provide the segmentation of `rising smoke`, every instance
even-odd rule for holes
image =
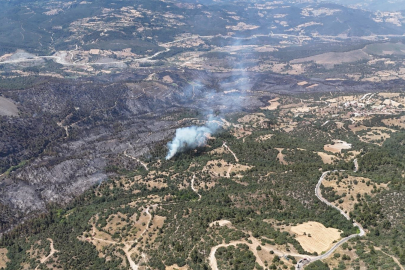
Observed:
[[[251,82],[244,66],[242,62],[240,62],[234,66],[231,76],[219,83],[219,89],[223,91],[208,90],[201,87],[203,83],[196,81],[189,87],[184,89],[184,102],[189,102],[189,98],[196,98],[203,100],[202,107],[202,112],[210,112],[214,111],[214,108],[221,110],[232,111],[237,111],[242,107],[245,100],[247,91],[251,89]],[[183,151],[205,145],[209,137],[217,132],[221,125],[220,116],[216,119],[211,118],[204,126],[191,126],[177,129],[174,139],[166,145],[169,150],[165,160],[171,159],[175,155]],[[239,40],[232,46],[237,46],[241,45]],[[225,93],[227,92],[231,95]]]
[[[212,121],[208,121],[204,126],[192,126],[188,127],[180,128],[176,130],[175,138],[167,144],[169,151],[166,157],[166,161],[167,160],[171,159],[175,154],[183,151],[187,149],[192,149],[197,147],[204,146],[211,134],[213,134],[217,131],[219,127],[218,123]]]

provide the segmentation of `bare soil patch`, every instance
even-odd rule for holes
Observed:
[[[339,264],[339,263],[344,262],[346,266],[345,270],[346,269],[351,269],[350,264],[350,262],[355,260],[359,258],[357,254],[356,253],[356,249],[349,250],[347,249],[345,250],[341,247],[339,247],[334,253],[334,254],[338,253],[341,255],[338,259],[333,256],[328,257],[325,261],[329,266],[332,269],[338,268]],[[351,260],[342,260],[342,256],[345,255],[350,256]],[[365,264],[361,261],[360,260],[361,264]],[[363,268],[359,268],[362,269],[366,269],[364,266]]]
[[[366,130],[367,128],[367,127],[363,125],[358,125],[357,127],[354,123],[353,125],[349,125],[349,129],[354,132],[357,132],[362,130]]]
[[[248,136],[252,134],[253,133],[249,130],[247,130],[242,127],[240,128],[235,128],[231,131],[232,135],[236,137],[238,139],[240,139]]]
[[[209,152],[211,154],[215,154],[213,155],[217,154],[219,155],[224,153],[225,151],[224,147],[221,146],[221,147],[215,149]]]
[[[335,153],[339,153],[344,149],[351,149],[352,145],[347,143],[348,142],[337,140],[333,140],[334,144],[328,144],[324,146],[324,150],[327,151]]]
[[[224,160],[220,159],[222,160],[215,160],[209,161],[203,169],[202,171],[205,172],[209,172],[209,174],[215,177],[223,176],[226,177],[230,178],[233,174],[234,173],[236,177],[240,177],[242,176],[237,174],[244,171],[245,171],[251,168],[251,166],[249,166],[238,164],[233,164],[229,163]]]
[[[405,116],[402,116],[398,118],[384,119],[382,121],[385,125],[390,126],[397,126],[401,128],[405,128]]]
[[[281,148],[277,148],[275,149],[279,151],[279,155],[278,153],[277,158],[279,160],[280,164],[287,165],[288,165],[288,161],[287,163],[284,158],[285,157],[283,153],[281,152],[285,149]]]
[[[256,127],[262,123],[263,122],[267,120],[264,115],[263,113],[257,113],[255,114],[250,114],[246,115],[243,117],[238,119],[238,121],[239,123],[248,124],[252,126]]]
[[[333,161],[337,159],[337,157],[336,156],[332,155],[322,152],[317,152],[317,154],[321,157],[324,164],[332,164],[335,162]]]
[[[153,189],[155,187],[159,189],[162,188],[167,187],[167,183],[165,183],[165,179],[166,175],[162,174],[158,175],[157,176],[156,171],[150,171],[146,177],[141,177],[143,176],[138,175],[134,177],[135,182],[145,184],[149,190]]]
[[[274,134],[266,134],[268,135],[264,135],[257,138],[256,141],[263,141],[268,140],[272,138],[273,135],[274,137]]]
[[[323,182],[323,187],[331,187],[335,191],[337,195],[342,196],[346,194],[344,197],[342,197],[340,202],[336,201],[336,204],[338,204],[338,207],[348,213],[354,209],[354,206],[357,201],[357,194],[363,195],[367,194],[371,196],[374,196],[373,190],[375,185],[377,189],[382,188],[384,189],[387,188],[387,184],[376,184],[369,179],[368,178],[349,176],[340,181],[339,182],[337,176],[333,175],[329,175],[326,179],[329,180]]]
[[[369,143],[373,143],[381,146],[384,141],[389,138],[390,138],[391,133],[393,133],[397,131],[395,130],[383,127],[373,127],[367,129],[367,133],[366,134],[358,135],[359,139],[365,142]]]
[[[232,226],[232,225],[231,221],[227,220],[219,220],[217,221],[211,222],[209,225],[209,227],[218,226],[222,227],[223,226]]]
[[[7,256],[8,250],[5,248],[1,248],[0,251],[0,268],[2,268],[6,269],[7,263],[10,261]]]
[[[319,254],[329,249],[333,244],[333,243],[341,238],[340,235],[341,232],[337,229],[333,228],[326,228],[323,224],[316,222],[308,222],[292,227],[291,228],[291,232],[296,234],[296,240],[300,243],[304,250],[311,252],[316,252]]]

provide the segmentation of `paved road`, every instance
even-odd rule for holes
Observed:
[[[333,246],[333,247],[323,254],[319,256],[310,258],[310,261],[301,262],[301,261],[298,262],[295,269],[298,270],[303,269],[304,266],[310,263],[314,262],[318,260],[323,260],[327,258],[332,255],[334,251],[344,243],[355,237],[360,236],[360,237],[365,235],[365,231],[364,230],[360,224],[354,221],[353,225],[359,228],[360,232],[361,233],[351,235],[347,237],[342,239]],[[320,188],[325,178],[330,172],[331,171],[325,171],[321,176],[316,186],[315,190],[315,194],[319,200],[320,200],[324,203],[338,210],[346,219],[350,220],[350,218],[345,212],[334,205],[328,201],[322,196]],[[355,168],[358,169],[358,167]]]

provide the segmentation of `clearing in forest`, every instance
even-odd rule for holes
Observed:
[[[333,164],[334,160],[339,158],[335,157],[337,156],[332,155],[322,152],[317,152],[317,154],[321,157],[324,164]]]
[[[323,224],[316,222],[307,222],[302,224],[295,226],[290,229],[292,233],[296,234],[296,240],[300,243],[304,250],[311,252],[316,252],[319,254],[329,249],[333,244],[333,243],[341,238],[341,231],[337,229],[333,228],[326,228]]]
[[[288,165],[288,161],[287,163],[284,158],[285,157],[283,153],[281,152],[285,149],[281,148],[274,148],[279,151],[278,156],[277,154],[277,158],[280,163],[280,164],[287,165]]]
[[[251,168],[251,166],[249,166],[238,164],[234,164],[236,165],[226,162],[225,160],[221,159],[222,160],[213,160],[209,161],[203,169],[202,171],[204,172],[206,171],[212,175],[212,176],[217,177],[223,176],[224,177],[230,177],[232,173],[235,173],[237,177],[243,177],[237,173],[242,172],[247,170]]]
[[[347,142],[339,140],[333,140],[334,144],[328,144],[324,146],[324,150],[327,151],[335,153],[340,153],[341,151],[342,150],[347,149],[351,149],[352,145],[347,143]]]
[[[402,116],[398,118],[383,119],[382,121],[385,125],[390,126],[397,126],[401,128],[405,128],[405,116]]]
[[[2,268],[6,269],[7,264],[9,261],[8,257],[7,256],[8,250],[5,248],[1,248],[0,251],[0,269]]]
[[[353,210],[354,210],[354,206],[357,202],[357,197],[359,193],[361,197],[362,195],[367,194],[372,197],[375,193],[371,192],[374,190],[374,184],[377,189],[381,188],[386,189],[388,184],[376,184],[367,178],[350,176],[339,180],[338,176],[332,174],[325,179],[329,181],[323,181],[323,188],[332,188],[336,193],[341,198],[334,203],[338,203],[338,207],[348,213]]]
[[[357,135],[361,141],[369,143],[373,143],[381,146],[384,141],[390,137],[392,133],[396,132],[396,130],[391,129],[383,127],[374,127],[370,128],[366,128],[368,130],[360,132],[356,132]]]

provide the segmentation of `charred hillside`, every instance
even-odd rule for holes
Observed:
[[[189,117],[199,117],[211,112],[224,113],[243,110],[251,110],[264,105],[276,93],[288,94],[307,93],[308,89],[297,84],[303,79],[299,77],[266,74],[237,72],[233,73],[212,73],[196,71],[162,70],[151,70],[150,73],[143,71],[137,74],[123,74],[116,76],[77,80],[41,79],[41,83],[22,89],[2,88],[1,94],[17,103],[20,112],[18,117],[0,116],[0,169],[1,173],[0,198],[2,232],[32,215],[46,211],[48,204],[65,204],[77,195],[112,175],[118,164],[123,168],[133,168],[140,165],[137,158],[142,156],[146,158],[158,145],[162,147],[174,133],[176,128],[186,125]],[[352,83],[336,81],[312,81],[311,92],[355,91],[368,92],[382,89],[380,85],[365,83]]]

